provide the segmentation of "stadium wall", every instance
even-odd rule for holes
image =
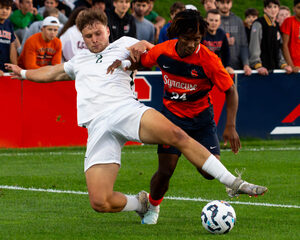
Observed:
[[[0,107],[1,111],[0,126],[0,147],[4,148],[23,147],[82,146],[86,145],[87,137],[86,129],[77,126],[76,117],[76,94],[74,81],[47,83],[35,83],[25,80],[12,79],[8,76],[0,77]],[[287,75],[279,70],[267,76],[260,76],[255,72],[248,78],[241,72],[236,71],[235,80],[239,95],[239,109],[237,119],[237,129],[241,137],[269,138],[284,137],[282,138],[300,137],[300,74]],[[135,91],[140,101],[159,110],[162,104],[163,84],[160,72],[140,72],[135,79]],[[215,120],[218,126],[218,133],[221,139],[226,119],[225,95],[213,87],[212,94],[214,104]]]

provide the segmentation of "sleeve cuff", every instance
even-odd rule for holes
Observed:
[[[285,63],[281,65],[280,68],[283,69],[288,65]]]
[[[262,65],[261,63],[258,63],[254,65],[254,68],[257,69],[263,66]]]

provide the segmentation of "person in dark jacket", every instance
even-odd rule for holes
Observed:
[[[264,0],[264,16],[259,18],[253,23],[250,38],[249,48],[250,56],[249,62],[251,67],[257,70],[260,75],[268,75],[270,71],[280,68],[285,69],[288,74],[292,72],[291,66],[287,65],[283,57],[281,50],[281,36],[280,32],[279,25],[276,21],[276,17],[279,11],[280,4],[279,0]]]
[[[114,10],[107,10],[106,12],[108,19],[108,24],[110,31],[109,41],[112,42],[118,39],[123,36],[128,36],[136,38],[136,26],[134,17],[130,14],[129,15],[128,11],[130,7],[130,0],[113,0]]]

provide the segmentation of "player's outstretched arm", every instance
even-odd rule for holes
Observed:
[[[11,71],[13,72],[12,76],[14,77],[12,78],[20,78],[25,79],[36,82],[42,82],[40,83],[46,82],[63,81],[67,80],[71,80],[71,78],[65,73],[64,68],[64,64],[59,64],[51,66],[47,66],[36,69],[30,70],[24,70],[18,66],[13,64],[10,64],[6,63],[5,66],[6,69]]]
[[[141,66],[140,63],[140,56],[146,51],[151,49],[154,45],[150,43],[145,40],[142,40],[131,46],[127,49],[130,51],[130,55],[128,59],[122,60],[117,59],[109,66],[107,70],[107,74],[111,73],[112,74],[116,68],[121,67],[124,71],[129,70],[133,71],[137,69]]]
[[[142,40],[131,46],[127,49],[130,51],[130,56],[132,61],[135,62],[139,62],[140,58],[141,55],[146,51],[151,49],[151,48],[155,46],[153,44],[146,41],[147,40]]]

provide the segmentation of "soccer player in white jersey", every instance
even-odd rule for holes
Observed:
[[[23,78],[36,82],[49,82],[75,79],[77,94],[78,125],[88,128],[88,139],[84,167],[87,185],[91,206],[95,211],[104,212],[136,211],[142,217],[147,210],[148,202],[147,193],[143,191],[136,196],[128,196],[113,190],[114,185],[121,163],[121,149],[124,143],[128,140],[138,141],[150,144],[165,144],[174,146],[180,150],[192,164],[199,168],[201,168],[227,186],[233,189],[235,194],[247,194],[251,195],[262,194],[267,191],[267,188],[248,183],[233,175],[205,148],[186,134],[183,130],[173,124],[157,111],[144,105],[136,100],[131,89],[131,72],[120,69],[115,69],[113,74],[107,74],[107,69],[116,59],[129,57],[129,46],[133,52],[146,50],[147,46],[135,39],[127,37],[122,38],[109,45],[109,30],[106,15],[98,10],[87,9],[81,12],[76,20],[76,24],[82,35],[88,49],[76,55],[69,61],[59,65],[43,67],[35,70],[24,70],[14,64],[6,64],[7,69],[13,71],[15,77]]]

